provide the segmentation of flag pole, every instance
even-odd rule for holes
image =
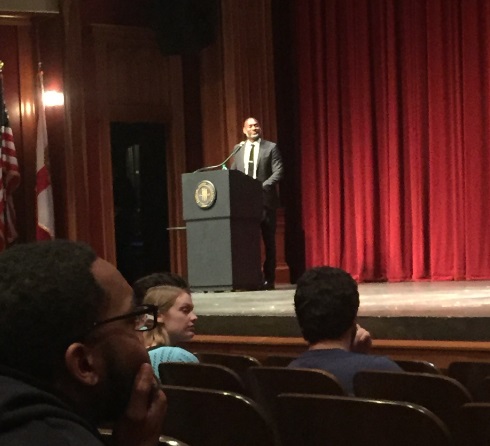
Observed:
[[[36,236],[36,240],[46,240],[53,239],[55,235],[54,207],[50,172],[49,169],[49,151],[44,99],[43,97],[44,91],[43,73],[41,60],[38,63],[38,108],[37,112],[38,118],[36,151],[36,189],[37,213]]]

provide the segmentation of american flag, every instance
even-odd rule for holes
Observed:
[[[20,177],[12,131],[9,124],[9,119],[4,100],[3,76],[0,63],[0,119],[1,146],[0,151],[0,252],[4,249],[17,238],[17,233],[15,227],[15,212],[13,202],[12,193],[18,186],[20,181]]]

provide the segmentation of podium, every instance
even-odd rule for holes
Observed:
[[[260,239],[260,224],[263,210],[262,187],[260,182],[236,170],[219,170],[182,174],[183,199],[183,216],[186,223],[187,245],[188,279],[191,289],[204,291],[247,290],[258,289],[262,281]]]

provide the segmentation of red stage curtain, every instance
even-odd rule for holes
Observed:
[[[295,0],[295,35],[299,73],[303,214],[308,266],[326,264],[343,267],[360,280],[457,280],[490,278],[490,62],[490,0]]]

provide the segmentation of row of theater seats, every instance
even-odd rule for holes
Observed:
[[[356,375],[354,383],[355,396],[347,396],[335,378],[329,373],[317,370],[291,369],[284,367],[289,358],[280,366],[265,366],[251,356],[199,353],[200,364],[174,363],[162,363],[158,369],[170,405],[164,427],[164,434],[179,439],[192,446],[223,445],[281,445],[285,446],[318,445],[348,446],[360,443],[364,445],[490,445],[490,403],[475,403],[470,391],[458,380],[444,375],[430,363],[418,361],[399,362],[408,373],[365,371]],[[479,376],[484,382],[486,374],[490,375],[490,363],[454,363],[447,371],[469,382]],[[277,364],[280,358],[266,362]]]
[[[440,375],[445,375],[458,381],[470,392],[474,401],[485,402],[490,402],[490,362],[462,361],[457,361],[450,363],[448,369],[443,371],[433,364],[427,361],[417,360],[396,360],[397,364],[405,371],[410,372],[426,373]],[[243,381],[247,381],[246,371],[249,367],[256,366],[269,366],[286,367],[296,357],[292,356],[269,356],[262,363],[252,356],[244,355],[213,353],[196,353],[201,363],[216,364],[224,366],[229,368],[238,374]]]

